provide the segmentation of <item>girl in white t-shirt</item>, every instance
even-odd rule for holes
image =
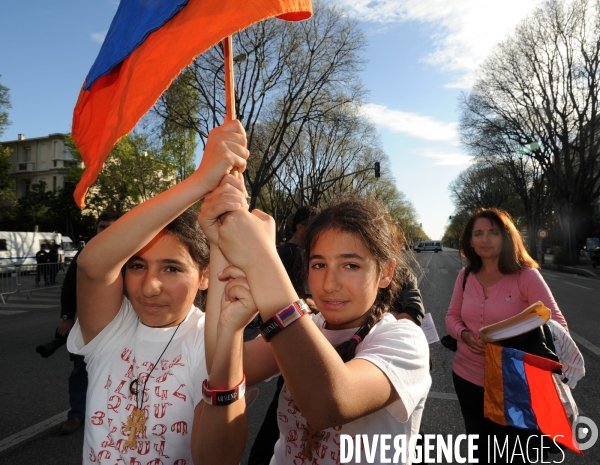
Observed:
[[[367,461],[366,451],[375,442],[375,464],[394,458],[394,439],[405,452],[398,457],[403,463],[410,463],[411,437],[418,432],[423,408],[430,385],[428,345],[421,329],[409,319],[398,320],[387,311],[408,275],[408,267],[401,249],[405,239],[389,219],[389,212],[375,200],[352,196],[341,199],[325,210],[308,227],[305,250],[308,263],[308,283],[319,314],[301,318],[303,304],[290,306],[298,297],[276,252],[273,219],[260,211],[248,212],[242,209],[218,219],[225,207],[236,195],[230,187],[228,194],[214,193],[205,198],[199,220],[211,244],[211,276],[206,319],[206,352],[208,361],[230,344],[238,348],[244,325],[258,308],[263,321],[263,336],[243,345],[243,366],[248,385],[252,385],[281,371],[286,383],[279,398],[278,421],[281,434],[270,465],[319,465],[340,463],[340,445],[343,440],[347,451],[352,453],[351,463]],[[221,440],[231,445],[246,438],[226,433]],[[200,438],[200,445],[209,457],[212,445]],[[221,303],[217,280],[223,283],[226,298]],[[358,434],[366,435],[369,445],[355,443]],[[388,451],[378,439],[387,434],[392,436],[387,441]],[[220,411],[226,417],[227,407]]]
[[[203,408],[202,385],[207,376],[204,351],[204,315],[195,305],[198,292],[207,289],[208,244],[197,224],[197,214],[188,208],[213,189],[216,195],[229,186],[244,190],[243,181],[229,174],[233,170],[244,172],[248,155],[244,130],[239,121],[232,121],[210,132],[200,167],[194,174],[174,187],[136,207],[91,240],[78,256],[77,285],[78,321],[69,335],[68,346],[70,352],[84,355],[89,373],[83,463],[170,464],[189,465],[198,458],[198,449],[193,439],[199,433],[209,439],[220,431],[212,425],[212,408]],[[228,360],[215,357],[211,386],[229,385],[231,377],[242,376],[241,371],[230,370]],[[215,447],[211,453],[225,461],[233,449]],[[244,403],[239,401],[230,410],[243,418]],[[237,421],[228,429],[239,427],[240,434],[245,434],[245,422]],[[243,201],[227,208],[234,210],[245,205]]]

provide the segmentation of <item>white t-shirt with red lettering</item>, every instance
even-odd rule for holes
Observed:
[[[88,344],[84,344],[79,323],[75,324],[68,338],[67,347],[70,352],[84,356],[87,364],[88,382],[83,457],[83,464],[156,465],[192,465],[191,450],[191,434],[195,407],[202,399],[202,381],[208,377],[205,361],[204,342],[204,314],[193,306],[168,346],[169,341],[176,328],[153,328],[143,325],[139,320],[128,299],[124,298],[120,311],[110,324]],[[124,431],[128,417],[136,405],[135,396],[130,393],[130,383],[136,378],[140,379],[138,389],[141,394],[144,380],[166,346],[167,348],[148,379],[144,393],[143,409],[147,419],[142,431],[137,434],[137,449],[123,447],[130,434]]]
[[[366,434],[370,442],[378,435],[387,434],[392,436],[401,435],[405,437],[407,450],[410,436],[418,433],[425,402],[431,383],[429,368],[429,348],[422,329],[407,319],[397,320],[392,314],[386,314],[357,347],[355,358],[368,360],[384,372],[400,396],[399,400],[380,410],[339,427],[331,428],[321,431],[319,440],[315,442],[311,460],[303,454],[306,443],[302,438],[307,421],[297,407],[286,385],[282,388],[279,399],[278,412],[278,422],[280,437],[276,444],[270,465],[340,465],[340,434],[346,434],[354,438],[359,434]],[[313,320],[331,344],[335,346],[349,339],[358,328],[337,331],[325,330],[323,315],[313,315]],[[362,443],[360,463],[367,463]],[[373,463],[380,464],[380,453],[378,449]],[[357,463],[355,453],[350,463]],[[394,447],[388,456],[393,459]],[[353,451],[356,446],[352,443]]]

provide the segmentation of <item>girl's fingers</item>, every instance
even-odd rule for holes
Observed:
[[[231,279],[244,278],[246,277],[245,273],[240,269],[232,265],[231,265],[222,270],[218,275],[219,281],[227,281]]]
[[[247,192],[244,181],[243,176],[240,172],[237,178],[231,174],[226,175],[222,178],[221,183],[219,187],[226,185],[230,185],[242,194],[247,199]]]

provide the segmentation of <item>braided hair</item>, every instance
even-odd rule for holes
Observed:
[[[354,194],[341,196],[318,215],[308,227],[305,240],[306,252],[306,257],[311,257],[311,250],[323,233],[332,230],[352,234],[361,240],[365,246],[373,256],[377,264],[378,272],[382,272],[392,258],[396,260],[396,265],[391,282],[387,287],[378,289],[376,299],[369,310],[365,323],[359,328],[354,337],[338,345],[336,349],[345,363],[354,358],[357,345],[370,331],[389,309],[403,286],[409,279],[409,267],[402,251],[405,240],[403,233],[390,219],[390,213],[380,202],[373,198],[364,198]]]

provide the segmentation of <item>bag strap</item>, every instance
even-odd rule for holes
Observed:
[[[465,271],[463,277],[462,289],[464,293],[468,276],[470,272],[470,267],[466,266],[468,267],[465,267]]]

